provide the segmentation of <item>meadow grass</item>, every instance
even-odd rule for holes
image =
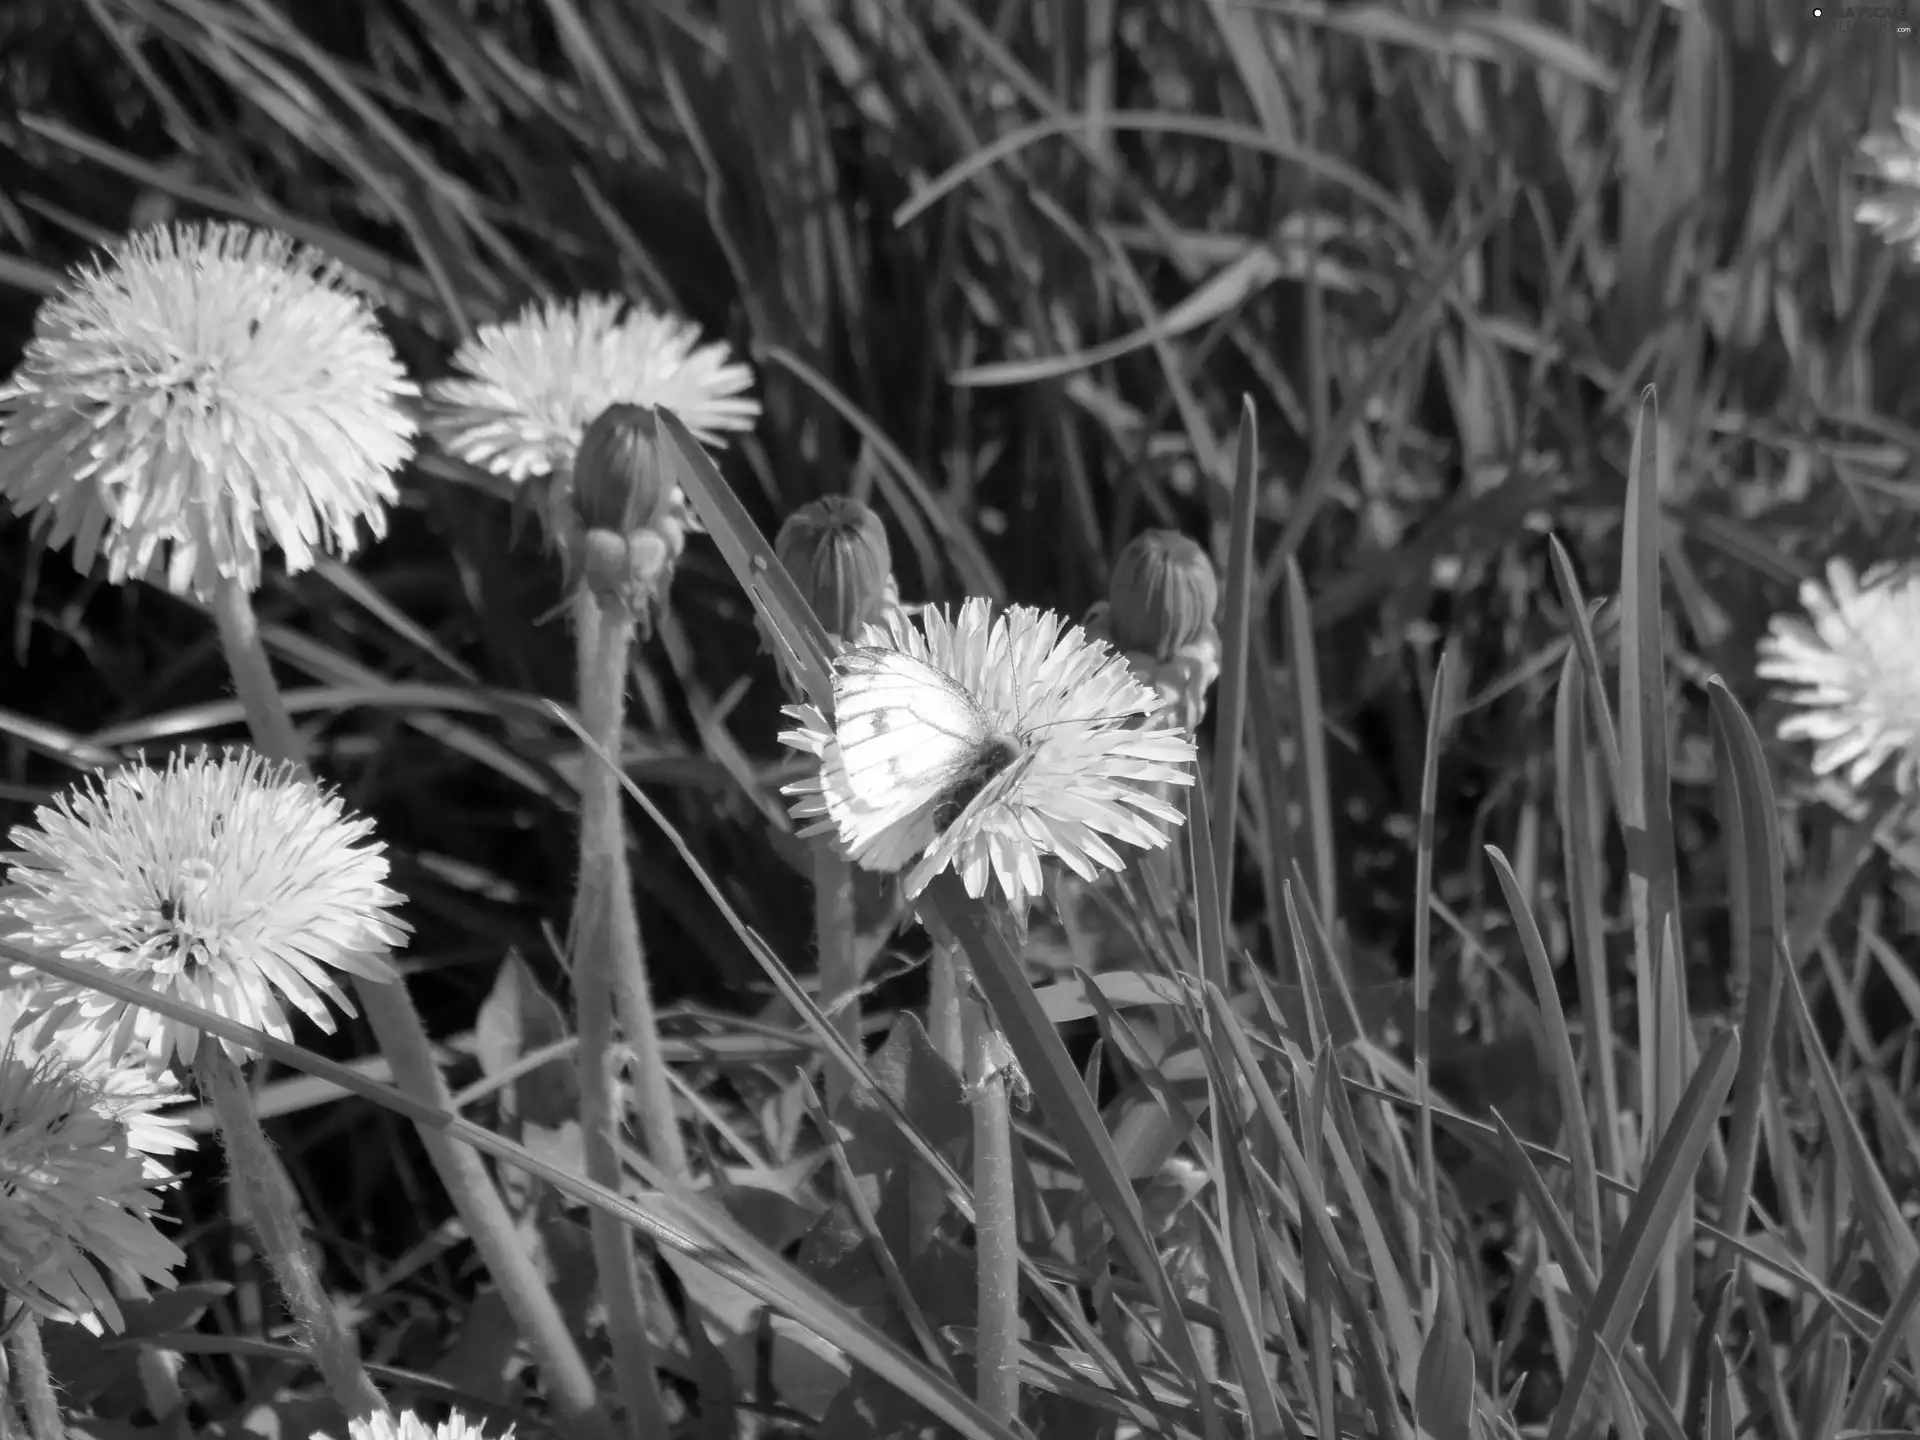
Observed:
[[[1907,44],[1770,6],[1079,3],[400,0],[310,8],[270,0],[91,0],[0,17],[0,369],[68,265],[136,223],[212,215],[284,230],[364,274],[403,357],[428,380],[458,342],[537,295],[624,290],[687,313],[752,359],[766,415],[719,463],[670,421],[688,495],[704,523],[631,670],[624,770],[635,889],[696,1186],[629,1153],[627,1195],[583,1178],[562,966],[586,767],[615,758],[574,714],[559,578],[501,483],[423,447],[383,545],[259,591],[261,634],[313,765],[380,823],[416,935],[401,961],[449,1070],[457,1119],[395,1092],[365,1026],[271,1043],[256,1089],[380,1385],[541,1434],[548,1415],[404,1116],[482,1149],[587,1355],[606,1355],[586,1214],[617,1217],[652,1242],[643,1298],[673,1410],[690,1436],[1011,1435],[975,1403],[968,1100],[919,1023],[927,939],[874,884],[855,894],[866,1034],[816,1003],[811,859],[780,801],[778,646],[805,690],[824,683],[823,635],[767,543],[796,505],[842,491],[875,505],[910,600],[983,595],[1085,613],[1128,537],[1156,525],[1201,538],[1220,569],[1222,661],[1178,867],[1068,887],[1019,949],[947,878],[920,912],[964,954],[1032,1098],[1014,1117],[1023,1429],[1036,1436],[1760,1436],[1811,1440],[1920,1431],[1920,1078],[1909,843],[1892,797],[1814,779],[1752,677],[1754,640],[1831,555],[1902,558],[1912,536],[1909,273],[1854,222],[1857,140],[1901,98]],[[9,521],[0,566],[16,609],[0,703],[9,824],[89,765],[242,730],[208,621],[185,600],[78,576]],[[48,1329],[48,1363],[73,1415],[130,1424],[134,1353],[174,1353],[200,1433],[233,1433],[256,1406],[303,1434],[318,1402],[234,1235],[211,1159],[173,1201],[190,1284],[129,1312],[131,1348]]]

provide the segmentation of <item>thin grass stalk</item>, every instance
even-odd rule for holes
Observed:
[[[9,1346],[24,1408],[26,1421],[32,1440],[64,1440],[66,1433],[59,1403],[43,1346],[38,1318],[28,1312],[22,1316],[13,1333]]]
[[[579,870],[572,951],[584,1161],[588,1178],[618,1193],[624,1188],[620,1143],[621,1113],[614,1028],[617,969],[644,965],[625,860],[626,841],[615,774],[589,752],[583,763]],[[648,1331],[639,1270],[628,1229],[617,1216],[597,1209],[589,1219],[601,1298],[605,1304],[616,1378],[629,1426],[642,1435],[666,1434],[668,1421]],[[627,612],[582,594],[578,609],[597,612],[580,630],[583,723],[602,751],[615,758],[620,754],[628,654],[634,625]],[[647,1047],[656,1063],[650,1075],[641,1063],[635,1086],[650,1152],[666,1168],[655,1139],[662,1096],[648,1093],[648,1082],[667,1082],[656,1045]],[[678,1140],[670,1087],[664,1097],[664,1124]]]
[[[812,841],[815,934],[818,956],[821,1008],[832,1022],[835,1030],[858,1054],[863,1048],[859,958],[855,923],[853,871],[850,862],[836,850],[829,838]],[[825,1087],[829,1114],[833,1113],[851,1090],[852,1078],[839,1066],[830,1064],[825,1067]]]
[[[976,1400],[994,1421],[1010,1426],[1017,1422],[1019,1407],[1019,1327],[1018,1304],[1019,1247],[1011,1107],[1013,1075],[1010,1052],[985,1003],[973,994],[963,1001],[967,1069],[965,1073],[973,1120],[973,1189],[975,1212],[977,1301],[976,1334]]]
[[[551,1403],[584,1440],[609,1440],[614,1433],[585,1360],[479,1153],[432,1125],[416,1123],[423,1147],[539,1368]],[[248,591],[230,583],[218,589],[213,608],[222,647],[256,747],[269,758],[305,765],[305,753],[272,675]],[[353,980],[354,995],[392,1069],[395,1086],[438,1113],[453,1115],[453,1106],[424,1027],[405,984]]]
[[[386,1406],[361,1361],[356,1341],[323,1290],[315,1257],[302,1231],[299,1200],[258,1118],[238,1065],[219,1043],[202,1042],[196,1055],[195,1072],[218,1120],[234,1183],[246,1192],[248,1214],[304,1340],[335,1399],[355,1420],[386,1413]]]

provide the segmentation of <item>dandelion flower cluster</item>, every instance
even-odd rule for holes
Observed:
[[[280,235],[226,224],[150,228],[122,242],[41,308],[21,366],[0,389],[0,495],[44,526],[54,547],[73,541],[73,562],[84,572],[104,553],[113,583],[159,575],[170,590],[207,600],[224,580],[252,591],[260,582],[262,535],[282,549],[289,572],[308,568],[322,549],[352,554],[361,520],[379,537],[396,494],[390,473],[410,455],[414,423],[397,402],[414,392],[368,303],[334,262]]]
[[[11,833],[9,884],[0,889],[0,923],[10,918],[15,937],[78,966],[288,1039],[283,999],[329,1032],[334,1024],[327,1002],[353,1013],[338,972],[380,982],[394,978],[385,954],[403,941],[405,927],[390,914],[402,898],[385,884],[389,866],[367,820],[347,817],[341,801],[288,767],[270,767],[253,752],[171,759],[162,771],[136,764],[74,788]],[[197,1030],[89,989],[49,980],[43,1000],[51,1021],[98,1035],[113,1053],[139,1043],[154,1067],[195,1058]],[[225,1045],[236,1062],[246,1059],[243,1047]]]
[[[486,326],[457,350],[453,363],[461,374],[430,383],[427,428],[440,445],[457,458],[516,483],[568,472],[588,426],[608,407],[621,403],[672,411],[702,442],[716,443],[724,432],[751,429],[761,407],[747,392],[753,377],[722,342],[701,343],[694,323],[610,296],[591,295],[531,305],[507,323]]]
[[[0,1045],[10,1044],[16,1057],[30,1064],[45,1060],[67,1065],[92,1091],[96,1107],[126,1127],[129,1144],[144,1156],[147,1179],[160,1183],[175,1178],[166,1158],[196,1146],[178,1109],[190,1098],[172,1071],[153,1071],[140,1054],[114,1050],[107,1033],[65,1023],[45,1010],[44,985],[36,980],[22,980],[0,989]]]
[[[1156,785],[1192,783],[1193,744],[1150,689],[1135,680],[1124,657],[1051,612],[1014,605],[995,618],[990,602],[975,597],[951,619],[938,608],[865,629],[859,644],[834,660],[834,721],[807,704],[786,707],[798,728],[782,733],[783,742],[820,760],[818,771],[787,787],[804,834],[833,832],[857,863],[870,870],[907,872],[902,886],[909,899],[950,865],[977,899],[994,880],[1016,914],[1041,892],[1041,860],[1051,854],[1084,880],[1125,865],[1110,840],[1148,849],[1165,846],[1183,814],[1153,792]]]
[[[383,1414],[349,1421],[348,1440],[488,1440],[486,1432],[480,1425],[457,1414],[437,1426],[431,1425],[409,1412],[398,1415]],[[514,1431],[510,1428],[500,1435],[499,1440],[512,1440]],[[329,1440],[328,1436],[320,1435],[315,1440]]]
[[[104,1324],[118,1330],[124,1320],[101,1270],[120,1279],[134,1294],[143,1294],[146,1281],[171,1287],[173,1270],[185,1256],[153,1226],[160,1206],[144,1156],[130,1144],[127,1129],[84,1076],[50,1055],[31,1062],[11,1047],[0,1052],[0,1287],[43,1318],[82,1324],[97,1334]]]
[[[1905,247],[1914,258],[1920,258],[1920,109],[1900,108],[1894,114],[1898,133],[1873,135],[1863,140],[1860,147],[1874,174],[1888,186],[1882,193],[1860,201],[1855,210],[1855,221],[1871,229],[1889,244]]]
[[[1920,630],[1920,569],[1881,565],[1858,577],[1847,562],[1838,559],[1828,565],[1825,584],[1809,579],[1799,593],[1807,617],[1777,616],[1759,646],[1758,675],[1786,687],[1784,698],[1797,709],[1780,726],[1781,737],[1815,742],[1813,770],[1822,777],[1841,770],[1848,785],[1858,787],[1891,760],[1895,785],[1905,795],[1920,789],[1920,656],[1914,641]]]

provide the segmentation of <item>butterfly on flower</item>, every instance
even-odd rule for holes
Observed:
[[[833,662],[833,721],[807,704],[787,707],[799,728],[782,733],[784,743],[819,758],[820,770],[787,787],[805,834],[833,832],[852,860],[868,870],[905,873],[902,887],[911,899],[938,873],[952,866],[975,898],[984,894],[991,876],[1016,908],[1039,893],[1041,857],[1053,854],[1083,879],[1125,865],[1110,839],[1147,849],[1164,846],[1183,817],[1159,792],[1161,786],[1191,784],[1194,745],[1155,693],[1135,680],[1124,658],[1051,612],[1017,605],[994,617],[989,600],[966,600],[955,618],[936,608],[871,627]]]

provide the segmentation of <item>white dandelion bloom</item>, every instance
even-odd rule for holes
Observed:
[[[55,548],[72,541],[75,566],[85,572],[104,553],[113,583],[160,576],[171,591],[208,599],[224,579],[252,591],[261,579],[263,537],[281,548],[290,573],[312,566],[319,551],[354,552],[361,520],[379,537],[396,493],[390,473],[410,455],[415,424],[397,402],[415,393],[370,306],[336,263],[278,234],[224,224],[149,228],[124,241],[40,308],[22,364],[0,389],[0,496],[38,520]]]
[[[348,817],[341,800],[288,767],[269,767],[253,752],[171,759],[164,771],[133,765],[69,791],[10,833],[9,881],[0,891],[0,918],[24,942],[79,966],[290,1040],[285,1001],[328,1032],[335,1027],[327,1002],[354,1013],[338,978],[341,972],[380,982],[395,978],[385,955],[403,941],[406,927],[389,913],[403,898],[385,885],[389,867],[368,819]],[[103,1036],[111,1054],[138,1043],[154,1068],[196,1056],[197,1030],[92,990],[47,979],[44,1003],[51,1021]],[[228,1054],[244,1063],[245,1048],[227,1043]]]
[[[820,759],[820,770],[787,787],[804,834],[831,832],[863,869],[907,872],[903,884],[909,899],[950,865],[977,899],[994,879],[1017,914],[1041,891],[1041,860],[1051,854],[1084,880],[1125,865],[1110,840],[1146,849],[1165,846],[1183,814],[1154,793],[1156,785],[1192,783],[1193,744],[1153,691],[1135,680],[1124,657],[1051,612],[1016,605],[994,618],[988,600],[966,600],[954,620],[937,608],[864,630],[860,644],[834,659],[834,723],[807,704],[786,707],[800,727],[780,735],[783,742]]]
[[[1886,243],[1907,248],[1911,257],[1920,258],[1920,109],[1900,108],[1894,114],[1898,134],[1869,135],[1859,146],[1874,176],[1887,186],[1881,193],[1858,202],[1855,211],[1856,222],[1873,230]]]
[[[1914,640],[1920,629],[1920,569],[1880,565],[1858,578],[1846,561],[1834,560],[1827,567],[1826,584],[1809,579],[1799,593],[1807,617],[1777,616],[1759,645],[1758,676],[1786,687],[1783,697],[1797,709],[1779,726],[1782,739],[1814,741],[1813,771],[1822,777],[1842,770],[1847,784],[1857,787],[1892,760],[1894,782],[1902,794],[1920,790],[1920,654]]]
[[[0,1051],[0,1287],[43,1318],[82,1324],[94,1333],[123,1326],[123,1318],[103,1272],[118,1278],[135,1294],[144,1294],[146,1281],[171,1288],[173,1272],[186,1257],[153,1227],[161,1203],[151,1187],[143,1155],[130,1145],[126,1126],[111,1115],[85,1078],[49,1055],[31,1063],[9,1047]]]
[[[10,1043],[16,1056],[31,1064],[46,1059],[67,1065],[92,1089],[98,1109],[125,1126],[131,1146],[145,1156],[146,1179],[157,1183],[175,1178],[167,1157],[195,1147],[196,1141],[186,1126],[182,1110],[191,1098],[172,1071],[153,1071],[139,1054],[115,1050],[108,1032],[64,1022],[48,1012],[46,986],[37,979],[21,979],[0,989],[0,1047]]]
[[[428,383],[427,430],[453,456],[515,483],[568,472],[588,425],[607,407],[621,403],[671,411],[704,443],[718,443],[724,432],[750,429],[761,411],[758,401],[748,394],[754,377],[722,341],[700,344],[700,331],[692,322],[611,296],[591,295],[530,305],[509,322],[485,326],[457,350],[452,363],[460,374]]]
[[[457,1414],[437,1426],[428,1423],[409,1412],[397,1415],[383,1414],[349,1421],[348,1440],[490,1440],[482,1426]],[[498,1440],[512,1440],[514,1432],[511,1427],[499,1435]],[[315,1440],[330,1440],[326,1435],[316,1435]]]

